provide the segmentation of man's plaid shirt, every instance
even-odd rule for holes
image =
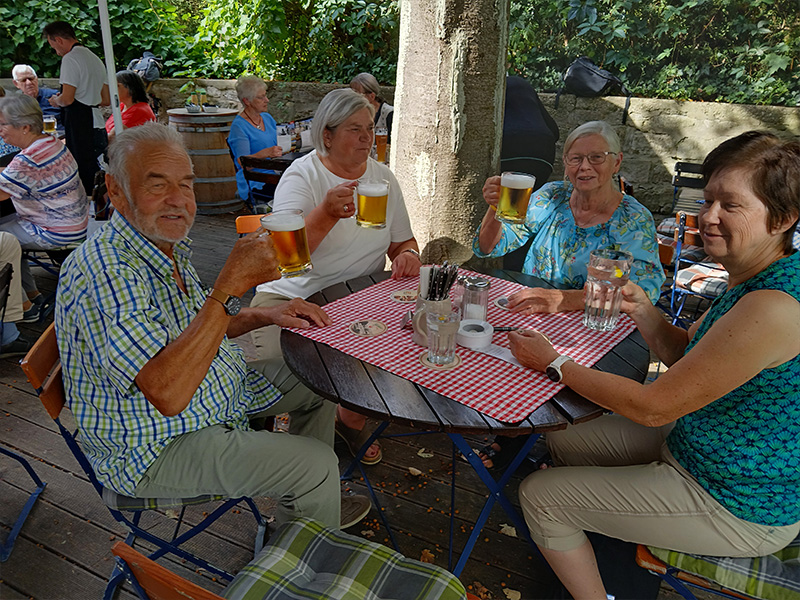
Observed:
[[[173,261],[132,227],[118,212],[114,214],[108,225],[71,254],[62,267],[58,290],[55,321],[68,404],[78,423],[79,439],[101,484],[130,497],[144,473],[174,437],[219,423],[240,429],[248,429],[248,416],[265,409],[279,400],[280,392],[260,374],[247,367],[242,351],[225,337],[206,375],[187,407],[178,416],[166,417],[159,413],[136,386],[134,379],[145,364],[184,331],[205,302],[207,292],[191,264],[188,240],[178,243],[174,249],[175,263],[188,291],[184,295],[173,278]]]

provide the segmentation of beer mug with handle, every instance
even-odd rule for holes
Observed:
[[[312,268],[305,227],[303,211],[298,209],[275,210],[261,218],[262,226],[270,233],[279,263],[279,270],[282,277],[295,277],[309,272]]]

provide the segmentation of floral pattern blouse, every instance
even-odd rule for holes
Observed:
[[[654,223],[651,213],[632,196],[624,195],[622,201],[608,221],[591,227],[583,228],[576,225],[568,202],[573,188],[569,181],[547,183],[533,194],[529,204],[525,223],[516,225],[502,223],[502,236],[490,254],[480,252],[477,232],[473,242],[473,252],[480,257],[495,257],[502,256],[522,246],[532,237],[533,241],[525,260],[522,272],[539,277],[561,288],[582,289],[586,280],[590,252],[596,249],[611,248],[630,252],[635,257],[629,279],[640,285],[654,304],[657,300],[665,277],[659,258]]]

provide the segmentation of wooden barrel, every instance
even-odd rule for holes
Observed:
[[[238,197],[234,165],[226,141],[231,128],[231,124],[238,111],[230,109],[221,109],[215,113],[190,113],[184,108],[168,110],[169,124],[180,133],[192,161],[195,177],[194,188],[198,212],[202,214],[216,214],[235,211],[243,207],[243,201]]]

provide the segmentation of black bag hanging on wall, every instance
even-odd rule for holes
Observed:
[[[575,60],[567,69],[562,77],[563,85],[556,95],[555,106],[557,110],[560,96],[564,92],[570,93],[580,97],[598,97],[617,92],[627,97],[623,113],[622,124],[626,123],[630,103],[631,93],[620,79],[611,73],[598,67],[585,55]]]

